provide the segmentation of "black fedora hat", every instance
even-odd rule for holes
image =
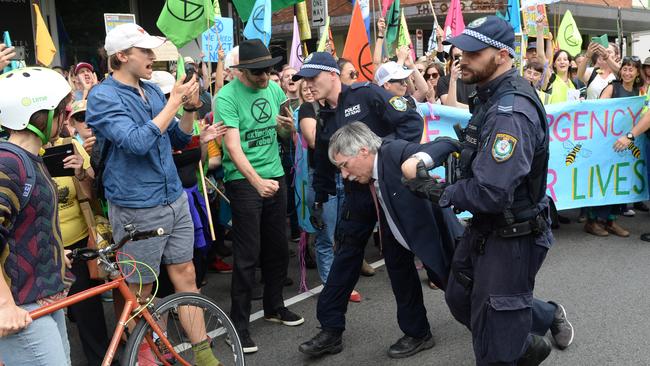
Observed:
[[[246,69],[264,69],[275,65],[282,60],[282,56],[272,57],[267,47],[258,39],[252,39],[250,40],[246,40],[240,43],[239,48],[239,64],[231,66],[235,68]]]

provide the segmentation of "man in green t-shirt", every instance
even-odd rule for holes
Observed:
[[[232,216],[234,265],[231,288],[231,318],[240,336],[245,354],[255,352],[259,349],[252,340],[248,331],[251,303],[251,294],[255,279],[255,269],[259,260],[265,282],[263,302],[265,320],[292,326],[301,325],[304,319],[288,310],[284,305],[282,292],[288,264],[288,247],[286,231],[286,185],[279,155],[277,136],[289,136],[293,125],[293,118],[280,114],[280,106],[287,98],[277,83],[269,83],[271,67],[280,61],[281,57],[272,58],[268,50],[261,41],[255,39],[242,42],[239,47],[240,60],[238,65],[232,66],[241,70],[241,75],[222,88],[217,96],[215,116],[215,121],[222,121],[228,129],[225,136],[223,163],[227,193],[231,201]]]

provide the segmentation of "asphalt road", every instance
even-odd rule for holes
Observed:
[[[650,214],[638,212],[635,218],[621,217],[619,223],[633,233],[630,238],[599,238],[583,233],[581,224],[573,223],[554,231],[556,241],[538,275],[535,294],[539,298],[558,302],[564,305],[576,330],[575,343],[565,351],[555,349],[543,365],[650,365],[650,350],[648,346],[650,310],[647,284],[650,279],[650,244],[639,240],[639,234],[650,231]],[[394,360],[385,355],[388,347],[403,335],[397,325],[395,314],[396,308],[386,271],[376,249],[371,242],[366,252],[367,260],[377,266],[377,274],[373,277],[362,277],[357,286],[363,297],[362,303],[349,303],[343,353],[318,359],[310,358],[298,352],[298,345],[319,332],[315,314],[317,295],[304,294],[298,297],[297,287],[299,272],[296,258],[291,258],[289,273],[297,285],[285,288],[285,300],[290,302],[289,308],[305,317],[305,323],[298,327],[287,327],[259,319],[253,321],[250,328],[251,334],[260,351],[246,357],[247,365],[466,365],[474,365],[470,332],[452,318],[447,308],[441,291],[429,289],[423,280],[424,298],[436,343],[435,347],[406,359]],[[213,297],[226,312],[229,308],[230,274],[209,274],[208,283],[203,292]],[[73,325],[70,329],[73,365],[86,365]],[[319,288],[318,276],[315,270],[307,270],[309,288]],[[261,302],[253,302],[253,313],[261,310]],[[570,210],[567,215],[575,220],[577,212]]]

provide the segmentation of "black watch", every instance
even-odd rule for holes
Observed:
[[[630,132],[629,131],[626,135],[626,136],[629,140],[633,141],[635,140],[635,136]]]

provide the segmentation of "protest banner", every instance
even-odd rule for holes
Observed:
[[[105,13],[104,16],[105,30],[107,35],[113,28],[118,27],[118,25],[130,23],[135,23],[135,14]]]
[[[597,206],[644,201],[648,199],[648,179],[646,159],[646,137],[642,134],[623,152],[615,152],[612,147],[617,139],[639,122],[644,106],[645,97],[626,98],[560,103],[546,106],[547,117],[549,126],[550,154],[548,169],[547,193],[555,202],[558,210],[592,206]],[[446,136],[457,138],[453,130],[453,124],[466,125],[471,115],[466,111],[444,106],[422,103],[417,107],[425,119],[424,133],[428,142],[439,136]]]
[[[213,26],[203,33],[201,38],[202,52],[204,55],[203,61],[218,62],[218,53],[219,43],[220,43],[226,55],[234,46],[233,23],[234,25],[233,18],[221,17],[215,17],[215,22]]]
[[[536,21],[538,17],[543,16],[544,20],[544,38],[549,40],[551,36],[547,18],[545,5],[539,4],[540,5],[528,6],[523,8],[523,22],[526,34],[530,37],[537,37],[537,25]]]

